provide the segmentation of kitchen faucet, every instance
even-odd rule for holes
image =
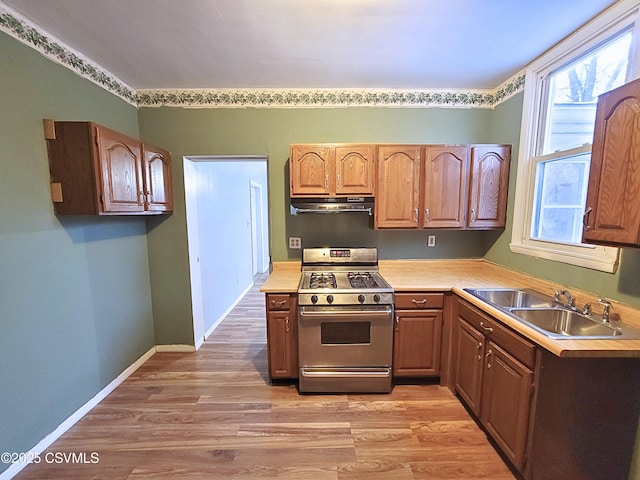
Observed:
[[[576,300],[573,296],[568,290],[564,289],[560,291],[556,290],[553,299],[557,302],[569,307],[573,309],[575,309],[575,304]],[[562,302],[560,299],[561,295],[562,296],[566,297],[567,301],[566,303]]]
[[[603,305],[602,320],[601,318],[602,323],[607,324],[611,324],[611,309],[613,308],[612,303],[602,298],[598,298],[597,304]],[[592,302],[587,302],[584,307],[582,313],[588,316],[592,316]]]

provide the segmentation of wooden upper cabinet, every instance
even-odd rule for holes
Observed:
[[[378,147],[377,159],[378,163],[377,190],[375,205],[375,228],[418,228],[419,198],[421,151],[421,145],[385,145]]]
[[[94,126],[99,151],[98,164],[102,179],[102,211],[106,213],[123,212],[143,212],[145,208],[142,171],[142,149],[139,141],[104,127]]]
[[[171,165],[169,153],[146,145],[144,151],[142,143],[138,140],[91,122],[54,122],[46,119],[45,125],[51,180],[51,192],[56,214],[105,215],[116,215],[162,213],[170,213],[173,208],[171,181]]]
[[[165,213],[173,211],[172,177],[171,156],[167,151],[145,144],[143,148],[144,190],[145,206],[146,210]]]
[[[290,197],[296,197],[313,196],[326,197],[356,195],[365,196],[373,196],[375,172],[374,145],[342,144],[307,144],[290,146]]]
[[[501,228],[506,225],[506,217],[509,170],[511,155],[511,145],[472,145],[471,150],[471,166],[469,208],[467,214],[467,228],[474,229]]]
[[[370,196],[374,194],[375,163],[374,158],[374,145],[345,145],[345,146],[335,146],[335,191],[336,195],[363,195]]]
[[[640,79],[603,94],[598,98],[593,145],[583,233],[583,242],[600,244],[640,246]]]
[[[425,146],[423,177],[423,196],[422,224],[423,228],[465,228],[469,168],[468,147],[464,145],[449,146],[445,145]]]
[[[297,195],[326,196],[335,188],[332,175],[333,156],[335,152],[330,146],[310,145],[291,145],[290,150],[290,192],[292,197]]]

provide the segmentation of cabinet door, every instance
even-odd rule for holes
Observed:
[[[419,146],[380,146],[378,150],[378,174],[377,193],[375,205],[375,228],[418,228],[419,193],[420,173],[420,156],[421,150]]]
[[[335,193],[338,195],[366,195],[370,196],[374,194],[374,178],[375,174],[374,149],[374,145],[356,145],[352,146],[336,146],[335,151]]]
[[[471,165],[469,210],[467,214],[467,228],[500,228],[505,226],[507,201],[509,168],[511,155],[511,145],[476,145],[471,148]]]
[[[640,80],[636,80],[602,95],[598,98],[585,217],[585,226],[583,230],[583,241],[587,243],[595,243],[619,245],[640,245],[640,166]]]
[[[464,400],[467,405],[476,415],[480,415],[484,350],[485,343],[483,334],[481,333],[461,318],[458,319],[457,361],[455,381],[455,387],[457,392]]]
[[[107,213],[128,212],[137,212],[144,211],[144,203],[142,169],[142,150],[140,142],[117,132],[96,125],[96,135],[99,152],[99,168],[102,175],[102,193],[103,211]]]
[[[425,156],[423,176],[424,200],[423,219],[422,224],[424,228],[464,228],[466,220],[466,210],[468,190],[468,177],[469,167],[467,146],[426,146],[425,151]]]
[[[397,377],[438,376],[440,372],[440,362],[442,319],[442,312],[438,310],[430,311],[398,311],[395,319],[393,365],[393,375]]]
[[[335,150],[329,146],[299,145],[292,145],[290,153],[290,193],[292,197],[297,195],[304,196],[328,196],[335,188],[332,168],[333,162],[333,154]]]
[[[297,377],[297,359],[295,343],[295,322],[288,311],[274,311],[267,314],[268,359],[270,378],[293,378]]]
[[[171,158],[169,153],[161,149],[147,145],[143,145],[144,171],[144,184],[145,206],[147,211],[164,212],[173,212],[173,207],[172,181],[171,170]]]
[[[485,370],[483,376],[482,402],[480,418],[484,426],[518,470],[522,471],[524,464],[526,443],[530,413],[533,372],[522,364],[493,342],[489,341],[485,356]]]

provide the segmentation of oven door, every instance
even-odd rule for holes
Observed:
[[[391,388],[391,371],[393,336],[393,306],[317,307],[300,306],[298,320],[299,362],[300,366],[299,385],[300,392],[389,392]]]
[[[387,367],[391,365],[393,336],[393,310],[391,306],[357,307],[312,307],[300,306],[299,311],[299,362],[301,367],[327,367],[331,366],[348,367]]]

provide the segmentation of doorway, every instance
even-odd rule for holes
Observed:
[[[252,287],[256,276],[267,271],[269,266],[268,193],[267,156],[190,156],[184,158],[184,175],[187,229],[194,329],[194,342],[197,349]]]

